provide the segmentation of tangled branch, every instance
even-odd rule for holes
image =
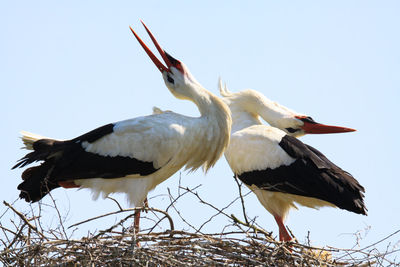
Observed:
[[[399,230],[372,244],[361,249],[319,248],[295,242],[283,243],[274,239],[271,233],[257,226],[255,220],[250,220],[246,214],[244,197],[241,190],[239,196],[221,207],[209,202],[197,191],[200,186],[190,188],[179,185],[176,196],[168,188],[168,198],[170,202],[165,211],[153,208],[137,208],[124,209],[115,199],[110,199],[117,204],[117,210],[103,214],[75,223],[65,228],[61,213],[53,201],[54,215],[59,218],[60,226],[44,229],[41,222],[42,211],[40,207],[36,213],[31,209],[28,213],[20,212],[11,204],[3,202],[8,212],[15,214],[19,221],[6,224],[0,223],[1,242],[0,247],[0,262],[6,266],[72,266],[76,264],[84,266],[184,266],[223,266],[228,265],[243,266],[355,266],[384,266],[397,264],[391,256],[399,252],[395,245],[380,253],[376,248],[377,245],[399,235]],[[180,211],[176,205],[181,199],[192,196],[203,206],[212,210],[213,214],[198,226],[185,217],[184,211]],[[104,230],[92,232],[81,238],[68,238],[67,234],[75,228],[105,217],[120,215],[130,213]],[[136,234],[128,221],[138,209],[151,212],[147,215],[157,217],[151,220],[153,226]],[[226,219],[227,224],[220,233],[204,233],[204,226],[221,216]],[[240,220],[236,215],[227,213],[229,207],[240,200],[245,221]],[[175,221],[179,220],[190,227],[191,232],[175,229]],[[169,228],[165,228],[166,224],[161,222],[167,218]],[[161,231],[155,233],[156,225]],[[175,212],[177,216],[172,216],[170,212]]]

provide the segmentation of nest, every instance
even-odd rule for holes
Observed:
[[[308,244],[301,244],[296,241],[283,243],[274,239],[270,233],[260,228],[253,222],[239,220],[236,216],[225,214],[224,208],[220,209],[205,201],[193,190],[186,188],[184,193],[175,198],[171,198],[171,204],[165,211],[148,208],[144,208],[163,215],[147,233],[135,233],[131,226],[127,224],[127,220],[133,216],[133,211],[138,209],[122,209],[120,205],[117,211],[97,216],[71,226],[75,227],[104,217],[126,212],[130,214],[107,229],[93,233],[88,233],[85,237],[73,238],[67,235],[68,230],[64,226],[58,209],[54,201],[55,214],[61,219],[57,227],[44,229],[40,221],[40,214],[36,214],[31,210],[25,213],[19,211],[7,202],[3,202],[8,212],[13,214],[18,220],[13,219],[7,226],[0,222],[0,228],[3,234],[0,240],[0,262],[7,266],[381,266],[398,265],[392,259],[396,249],[388,250],[381,253],[374,246],[398,234],[400,230],[367,247],[357,250],[353,249],[319,248],[313,247]],[[218,233],[202,233],[199,228],[191,232],[174,229],[174,221],[167,211],[179,198],[188,193],[194,195],[201,203],[215,209],[218,215],[227,217],[230,224],[229,230]],[[154,232],[155,227],[163,220],[169,224],[169,229],[158,232]]]

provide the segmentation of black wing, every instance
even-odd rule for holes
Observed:
[[[41,165],[29,168],[23,172],[22,177],[23,181],[18,187],[21,192],[20,197],[33,202],[38,201],[53,189],[59,187],[58,182],[78,179],[99,178],[118,178],[133,174],[148,175],[156,171],[152,162],[144,162],[131,157],[117,156],[113,157],[107,156],[102,156],[94,153],[88,152],[82,147],[82,143],[86,141],[91,143],[113,132],[114,124],[108,124],[71,140],[64,141],[60,141],[49,139],[43,139],[36,141],[33,145],[34,151],[28,154],[20,160],[13,168],[22,167],[37,161],[43,161]]]
[[[363,199],[365,190],[352,175],[340,168],[329,160],[320,152],[316,149],[303,143],[296,138],[287,135],[282,138],[279,144],[282,149],[296,160],[292,164],[283,166],[273,169],[257,170],[243,173],[237,176],[248,185],[255,185],[260,188],[271,191],[287,193],[303,196],[315,198],[329,202],[340,208],[361,214],[366,214],[367,209],[364,204]]]

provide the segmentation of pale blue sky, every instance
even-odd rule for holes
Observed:
[[[348,234],[372,226],[362,244],[368,244],[400,228],[398,153],[400,82],[400,3],[396,1],[251,1],[199,1],[195,3],[187,1],[72,1],[62,3],[53,1],[1,1],[0,16],[1,41],[0,46],[0,74],[2,129],[0,170],[2,185],[0,189],[1,200],[11,202],[17,198],[21,170],[11,171],[11,166],[24,155],[18,132],[24,130],[60,139],[72,138],[104,124],[151,113],[153,105],[195,117],[198,113],[193,103],[175,99],[166,88],[159,73],[127,28],[130,24],[146,42],[150,42],[138,19],[143,19],[166,51],[186,64],[198,81],[210,91],[217,93],[217,80],[220,75],[232,91],[250,88],[258,90],[270,98],[295,110],[309,115],[323,123],[347,126],[359,130],[354,133],[338,135],[307,136],[301,140],[323,151],[333,162],[352,173],[366,189],[366,203],[370,213],[367,217],[332,208],[325,208],[319,211],[303,208],[291,212],[287,223],[298,238],[303,241],[309,230],[315,245],[327,245],[349,247],[354,244],[354,237]],[[200,193],[206,199],[223,207],[237,195],[237,189],[227,162],[223,158],[205,177],[201,171],[191,173],[182,172],[182,184],[189,186],[203,183]],[[63,207],[69,208],[69,224],[94,215],[107,212],[115,207],[110,201],[92,201],[88,191],[65,190],[57,189],[53,195]],[[246,202],[250,217],[258,216],[257,220],[265,229],[277,232],[277,227],[272,217],[253,196],[248,196]],[[196,199],[190,199],[180,205],[181,213],[194,220],[203,221],[211,214],[193,207],[198,205]],[[176,174],[149,195],[166,194],[168,187],[176,191],[180,175]],[[209,224],[206,231],[218,233],[224,226],[216,222]],[[150,202],[150,206],[165,208],[165,198],[160,197]],[[27,203],[17,201],[17,208],[28,209]],[[230,212],[241,217],[240,205]],[[99,224],[98,229],[106,228]]]

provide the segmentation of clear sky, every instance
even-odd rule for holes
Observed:
[[[312,116],[316,121],[355,128],[357,132],[347,134],[303,137],[302,141],[316,147],[334,162],[352,174],[366,189],[366,204],[369,210],[369,216],[362,216],[338,209],[324,208],[318,211],[302,207],[290,213],[287,224],[298,238],[303,241],[309,230],[311,239],[315,245],[350,247],[356,242],[352,233],[370,228],[362,244],[369,244],[400,228],[398,157],[400,124],[398,103],[400,99],[400,2],[394,1],[250,1],[174,1],[70,1],[61,3],[57,1],[2,1],[0,11],[1,40],[0,44],[1,144],[0,176],[2,180],[0,191],[1,200],[11,202],[17,199],[21,170],[9,170],[24,154],[18,131],[24,130],[59,139],[69,139],[107,123],[149,114],[154,106],[197,117],[198,112],[193,103],[175,99],[166,88],[159,73],[127,28],[130,24],[146,42],[151,43],[138,19],[143,19],[166,51],[186,64],[197,79],[205,88],[217,94],[217,79],[221,76],[233,92],[247,88],[256,89],[270,98],[299,112]],[[222,158],[208,174],[181,172],[182,184],[186,186],[204,185],[198,190],[203,197],[216,205],[224,206],[237,196],[237,188],[226,160]],[[58,188],[53,194],[59,205],[69,210],[67,221],[71,224],[80,220],[115,209],[115,205],[108,200],[92,201],[89,191],[63,190]],[[246,203],[248,214],[266,229],[277,233],[277,227],[272,217],[258,202],[254,196],[247,196]],[[149,197],[162,195],[150,201],[150,206],[165,208],[167,187],[176,192],[179,180],[178,173],[150,193]],[[196,221],[202,221],[209,217],[210,210],[197,208],[198,200],[190,198],[182,200],[180,207],[182,214]],[[224,222],[207,224],[206,232],[219,232],[223,227]],[[22,209],[30,209],[28,204],[19,200],[15,205]],[[229,212],[241,216],[240,204]],[[96,227],[105,229],[99,221]]]

